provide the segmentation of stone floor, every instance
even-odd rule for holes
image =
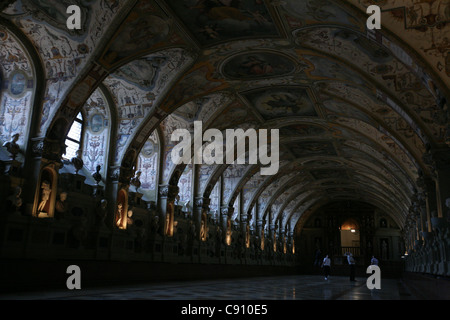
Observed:
[[[381,289],[368,290],[365,278],[357,278],[355,282],[350,282],[348,277],[332,276],[327,280],[318,275],[298,275],[296,276],[268,277],[195,281],[159,283],[101,288],[93,288],[76,290],[54,291],[46,291],[30,293],[17,293],[0,295],[0,300],[286,300],[413,300],[420,299],[407,290],[400,280],[392,279],[381,279]]]

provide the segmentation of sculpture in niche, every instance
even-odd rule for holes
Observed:
[[[174,216],[174,206],[173,202],[169,202],[167,206],[166,218],[165,223],[165,235],[170,237],[173,236]]]
[[[126,227],[127,219],[124,211],[124,207],[123,203],[119,202],[117,206],[117,214],[116,212],[117,219],[116,226],[120,229],[126,229]]]
[[[231,221],[229,217],[227,220],[227,224],[225,240],[226,244],[229,245],[231,244],[231,238],[232,234],[231,225]]]
[[[127,227],[128,202],[128,194],[126,189],[121,189],[119,192],[117,197],[115,217],[116,221],[116,226],[120,229],[126,229]]]
[[[76,157],[74,157],[71,159],[71,163],[74,165],[75,169],[75,173],[78,174],[78,171],[82,169],[84,164],[82,157],[81,150],[77,150],[76,153]]]
[[[165,235],[168,235],[169,237],[170,233],[170,214],[166,214],[165,227]]]
[[[57,213],[57,218],[62,218],[64,214],[66,211],[66,205],[65,203],[67,199],[67,193],[65,192],[61,192],[59,196],[59,198],[57,202],[56,201],[55,209]]]
[[[261,231],[260,242],[261,240],[260,245],[260,247],[263,252],[265,248],[265,237],[264,226],[263,224]]]
[[[11,155],[13,161],[14,160],[15,160],[17,155],[20,151],[20,147],[17,143],[18,140],[21,134],[17,133],[13,135],[10,141],[4,143],[3,145]]]
[[[201,219],[200,234],[200,240],[202,241],[206,241],[207,239],[207,216],[205,210],[204,212],[203,210]]]
[[[202,241],[206,241],[206,234],[205,230],[206,226],[205,227],[205,222],[202,218],[200,228],[200,240]]]
[[[38,207],[37,209],[38,213],[38,217],[49,217],[50,193],[51,195],[51,184],[48,180],[43,180],[41,186],[41,195]]]
[[[273,251],[276,252],[277,250],[277,240],[276,231],[274,231],[273,236]]]
[[[245,244],[246,248],[249,248],[250,246],[250,227],[247,223],[246,229]]]
[[[36,185],[34,204],[32,214],[34,217],[43,218],[53,218],[54,216],[55,207],[57,195],[57,184],[56,173],[53,165],[49,165],[41,170],[41,172],[38,183]]]
[[[7,198],[7,207],[9,212],[14,213],[19,213],[21,209],[23,203],[21,198],[22,188],[19,186],[18,185],[15,189],[14,194]]]

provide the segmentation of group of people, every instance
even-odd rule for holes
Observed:
[[[326,255],[322,262],[321,267],[323,270],[325,278],[325,280],[328,280],[330,274],[331,268],[331,260],[328,255]],[[356,281],[355,278],[355,260],[352,254],[350,253],[346,253],[348,265],[349,265],[350,273],[350,281]],[[376,256],[372,256],[371,261],[371,265],[378,265],[379,262],[378,259],[374,257]]]

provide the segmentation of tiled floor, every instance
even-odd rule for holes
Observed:
[[[212,280],[203,281],[158,283],[129,286],[121,286],[105,288],[73,290],[29,293],[21,293],[6,295],[0,295],[0,300],[81,300],[413,300],[417,299],[402,284],[399,280],[391,279],[381,279],[381,289],[369,290],[366,285],[366,279],[361,278],[354,282],[350,282],[348,277],[331,277],[327,280],[318,275],[299,275],[294,276]]]

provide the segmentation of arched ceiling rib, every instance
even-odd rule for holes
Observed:
[[[114,1],[100,0],[79,3],[85,13],[82,32],[69,32],[65,27],[65,1],[50,9],[44,1],[20,0],[2,9],[2,17],[17,25],[36,47],[45,68],[46,86],[37,136],[50,134],[58,117],[74,117],[99,82],[112,93],[118,116],[114,164],[124,167],[134,159],[154,129],[163,132],[161,183],[170,183],[179,168],[170,162],[170,134],[177,128],[192,129],[193,121],[203,121],[203,128],[280,129],[280,170],[275,176],[261,177],[257,166],[221,165],[199,168],[201,175],[197,196],[208,196],[221,176],[226,194],[222,204],[233,205],[238,193],[243,191],[243,211],[249,213],[257,206],[263,213],[275,208],[275,218],[292,229],[317,207],[338,199],[364,201],[386,210],[402,226],[420,170],[428,174],[428,167],[422,158],[428,146],[444,148],[446,124],[438,121],[444,96],[449,95],[450,75],[449,49],[443,45],[450,28],[447,6],[435,7],[432,1],[405,1],[401,5],[389,0],[375,2],[382,7],[382,29],[378,31],[365,30],[366,8],[373,0],[326,1],[318,0],[297,1],[147,0]],[[419,6],[443,18],[438,24],[421,24],[406,13],[415,11],[419,16]]]

